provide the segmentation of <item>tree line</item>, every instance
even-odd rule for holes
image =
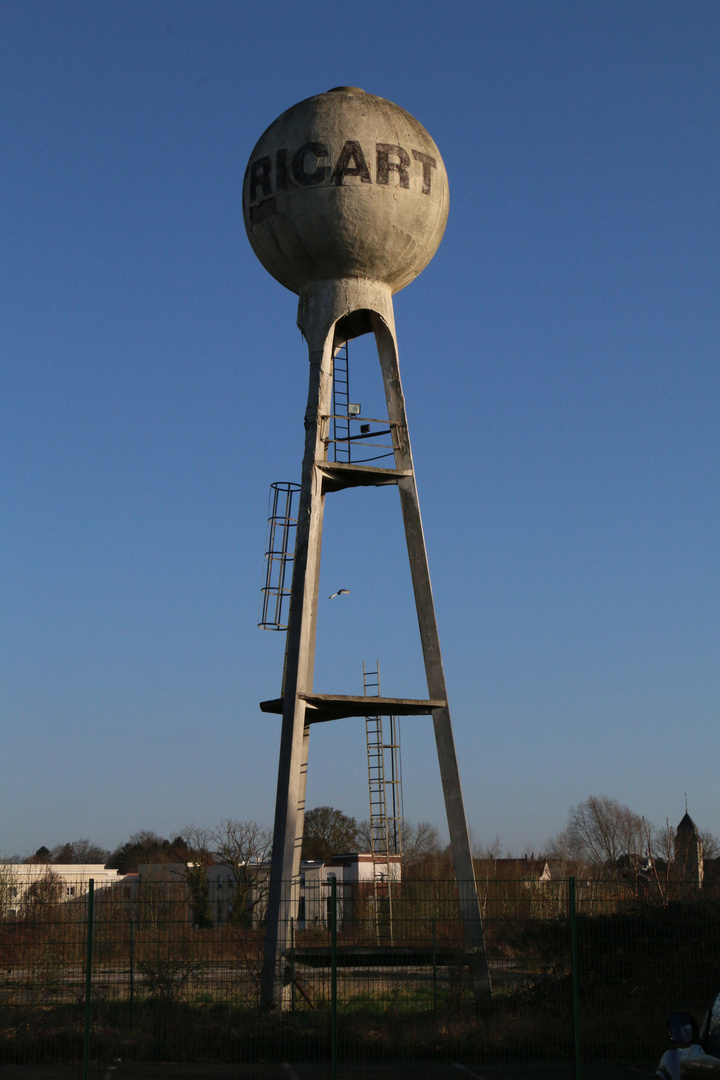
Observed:
[[[26,863],[56,865],[100,863],[123,874],[135,873],[142,864],[196,863],[205,866],[217,863],[228,865],[263,863],[269,857],[272,845],[272,831],[254,820],[244,821],[227,818],[215,827],[186,826],[173,838],[165,838],[150,830],[139,830],[111,851],[84,838],[50,847],[43,845],[22,861]],[[302,852],[302,859],[326,861],[333,855],[371,850],[371,829],[369,821],[360,821],[331,806],[320,806],[306,812]],[[417,823],[401,822],[401,846],[405,864],[412,865],[429,858],[440,858],[444,850],[437,828],[426,820]]]
[[[53,865],[100,863],[123,874],[137,872],[138,865],[179,863],[203,866],[222,864],[231,867],[257,865],[268,859],[272,848],[272,831],[253,820],[243,821],[227,818],[214,827],[185,826],[173,839],[165,838],[150,830],[141,830],[110,852],[85,838],[51,847],[42,846],[22,862]],[[668,866],[676,857],[676,833],[667,820],[661,828],[612,797],[600,795],[570,807],[566,827],[546,842],[545,849],[538,856],[601,870],[616,866],[623,858],[650,859]],[[306,811],[302,851],[302,859],[327,861],[333,855],[372,849],[371,825],[326,804]],[[426,871],[429,876],[450,868],[450,850],[442,843],[437,828],[428,821],[402,822],[400,842],[404,868]],[[707,830],[697,830],[705,860],[720,856],[720,840]],[[498,859],[502,847],[499,840],[488,846],[472,845],[475,859]]]

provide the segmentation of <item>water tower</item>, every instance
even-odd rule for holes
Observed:
[[[243,183],[243,212],[248,238],[261,263],[282,284],[300,296],[297,322],[308,345],[310,366],[309,392],[304,420],[306,435],[295,539],[282,698],[261,703],[263,711],[283,714],[268,911],[263,996],[264,1004],[283,1004],[283,952],[289,945],[291,918],[296,917],[310,729],[314,723],[370,714],[432,715],[456,878],[459,884],[466,943],[477,991],[489,990],[483,933],[449,709],[398,363],[392,295],[410,283],[430,262],[444,234],[449,204],[447,173],[436,145],[422,125],[401,107],[354,87],[339,87],[304,100],[282,114],[262,135],[251,155]],[[399,493],[427,681],[427,699],[405,699],[357,696],[317,690],[313,681],[324,499],[338,490],[395,484]],[[360,464],[328,454],[333,422],[333,380],[336,357],[352,338],[374,333],[385,392],[392,465]]]

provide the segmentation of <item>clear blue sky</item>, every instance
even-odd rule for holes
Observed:
[[[714,2],[307,2],[6,2],[0,4],[0,719],[1,725],[0,852],[22,854],[84,835],[110,848],[141,828],[169,835],[188,823],[211,825],[226,816],[272,822],[280,722],[259,712],[258,701],[279,694],[283,638],[257,629],[269,483],[299,477],[308,360],[295,324],[296,299],[266,274],[246,242],[239,203],[243,170],[256,139],[282,110],[312,94],[345,83],[390,98],[418,117],[440,146],[450,178],[451,212],[445,239],[429,268],[395,300],[405,388],[466,805],[474,839],[537,851],[564,824],[569,806],[595,793],[613,796],[659,824],[688,810],[701,827],[720,833],[716,759],[720,681],[719,469],[720,465],[720,5]],[[323,691],[360,692],[363,660],[380,659],[385,693],[425,694],[395,491],[337,495],[328,510],[321,595],[346,586],[352,593],[321,607],[316,686]],[[347,721],[313,731],[308,800],[368,816],[363,721]],[[406,816],[444,824],[429,720],[403,723]],[[354,356],[371,401],[375,374],[362,345]]]

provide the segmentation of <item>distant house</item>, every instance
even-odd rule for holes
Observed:
[[[4,916],[16,916],[21,911],[23,904],[33,897],[43,897],[48,900],[69,902],[79,899],[87,893],[92,878],[96,889],[104,889],[123,881],[125,877],[115,869],[106,869],[104,864],[28,864],[2,863],[0,867],[0,904]]]

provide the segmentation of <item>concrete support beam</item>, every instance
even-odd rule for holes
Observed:
[[[387,284],[356,278],[312,283],[301,290],[297,321],[309,346],[310,376],[305,423],[306,433],[287,638],[282,699],[264,703],[265,711],[283,711],[262,991],[264,1005],[285,1006],[287,995],[283,956],[289,945],[290,919],[296,917],[310,725],[315,722],[368,713],[368,700],[350,695],[315,694],[313,687],[314,662],[324,502],[326,491],[352,486],[394,483],[398,485],[428,687],[428,699],[391,699],[394,713],[410,715],[432,714],[456,877],[458,881],[466,942],[478,995],[491,992],[481,919],[446,690],[433,599],[399,371],[391,291]],[[353,466],[345,469],[327,461],[327,427],[330,411],[334,348],[351,327],[374,330],[384,382],[389,421],[394,433],[395,468],[391,470]],[[373,698],[371,712],[382,710],[383,699]]]

